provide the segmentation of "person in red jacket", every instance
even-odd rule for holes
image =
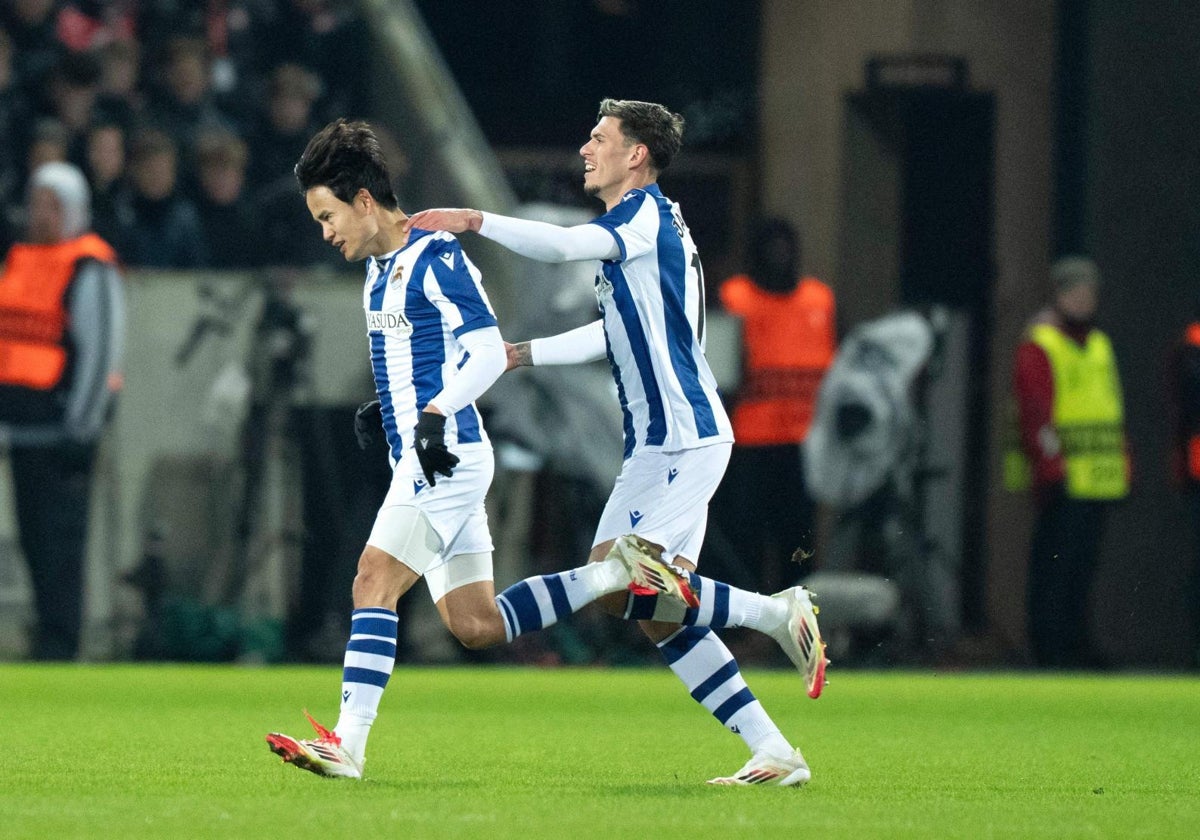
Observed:
[[[1192,665],[1200,668],[1200,305],[1198,305],[1191,320],[1184,329],[1181,341],[1174,350],[1171,368],[1171,387],[1174,404],[1176,441],[1174,471],[1186,495],[1193,542],[1192,563],[1184,595],[1192,628],[1191,645]]]
[[[766,219],[757,226],[753,240],[750,274],[733,275],[722,284],[719,295],[724,309],[742,319],[743,378],[733,401],[732,421],[735,439],[729,466],[714,506],[720,528],[743,562],[750,564],[757,578],[745,584],[772,589],[791,583],[796,571],[787,565],[795,550],[812,551],[815,505],[805,485],[801,446],[808,433],[821,380],[832,363],[837,346],[835,299],[832,290],[820,280],[800,274],[801,248],[796,230],[783,219]]]
[[[1055,262],[1051,273],[1055,288],[1053,306],[1035,316],[1016,352],[1013,379],[1019,442],[1006,459],[1006,482],[1011,489],[1033,489],[1036,515],[1029,565],[1027,597],[1031,651],[1036,665],[1071,669],[1098,664],[1089,639],[1088,599],[1099,558],[1103,528],[1112,502],[1128,494],[1129,464],[1126,449],[1122,392],[1113,349],[1108,337],[1095,326],[1099,278],[1095,262],[1083,257],[1066,257]]]

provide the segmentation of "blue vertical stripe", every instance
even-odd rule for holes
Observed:
[[[396,423],[394,402],[392,398],[389,373],[387,369],[386,338],[382,332],[374,332],[369,335],[372,369],[377,393],[380,398],[384,432],[393,459],[398,462],[403,454],[403,442]],[[370,290],[369,309],[374,312],[382,311],[384,295],[387,287],[388,278],[399,254],[383,262],[372,260],[378,271],[375,281]]]
[[[454,240],[437,240],[426,247],[435,281],[445,296],[459,311],[462,323],[452,331],[455,336],[488,326],[498,326],[495,317],[488,307],[466,265],[465,257],[458,242]],[[449,265],[444,257],[449,256]]]
[[[459,443],[473,443],[482,441],[480,418],[477,409],[472,405],[468,405],[454,414],[457,433],[457,439]]]
[[[556,617],[560,619],[570,616],[573,612],[565,587],[560,575],[546,575],[541,578],[547,588]]]
[[[663,399],[652,362],[650,344],[641,323],[636,304],[631,295],[628,282],[620,265],[615,263],[606,263],[602,270],[613,286],[613,300],[627,336],[647,402],[648,420],[645,443],[649,445],[660,445],[665,441],[667,428]]]
[[[636,444],[636,439],[633,424],[632,414],[628,408],[627,398],[619,367],[616,362],[611,349],[607,328],[605,327],[606,354],[614,379],[617,388],[617,392],[622,413],[622,421],[624,436],[624,445],[623,460],[629,458],[632,454]]]
[[[713,595],[713,611],[712,618],[710,622],[710,627],[725,627],[728,621],[730,594],[728,585],[720,582],[715,582],[715,591]]]
[[[424,277],[430,266],[429,248],[416,259],[406,291],[405,304],[405,314],[413,328],[410,338],[412,361],[412,379],[415,391],[417,411],[422,410],[443,387],[442,368],[446,360],[441,313],[425,294],[423,286]]]
[[[700,383],[698,368],[693,350],[695,335],[686,315],[686,276],[688,262],[682,238],[675,228],[670,205],[655,188],[660,220],[657,242],[658,267],[666,330],[666,339],[672,368],[691,407],[699,437],[706,437],[717,434],[717,425],[712,408]]]

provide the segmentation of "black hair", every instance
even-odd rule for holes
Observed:
[[[619,119],[622,134],[630,141],[646,145],[649,152],[652,166],[658,171],[665,170],[681,147],[684,118],[659,104],[630,100],[620,100],[605,98],[600,103],[598,119],[608,116]]]
[[[327,125],[311,138],[294,169],[301,193],[306,193],[314,187],[325,186],[341,201],[351,204],[359,189],[365,188],[376,202],[386,209],[395,210],[399,207],[382,150],[377,137],[367,123],[340,118]]]

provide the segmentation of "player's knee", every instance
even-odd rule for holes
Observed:
[[[379,605],[395,603],[405,589],[402,570],[399,564],[384,552],[368,547],[360,556],[356,574],[352,586],[352,594],[355,605],[366,604]]]
[[[449,629],[453,636],[468,650],[481,650],[495,645],[505,640],[503,626],[495,626],[495,623],[475,616],[470,616],[452,619],[449,624]]]

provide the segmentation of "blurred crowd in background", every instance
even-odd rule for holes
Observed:
[[[114,245],[124,265],[175,269],[256,267],[266,265],[306,266],[341,260],[316,237],[296,235],[299,227],[311,223],[296,193],[292,169],[311,133],[335,116],[366,114],[366,62],[341,58],[365,54],[368,31],[349,5],[316,0],[245,0],[213,2],[158,0],[91,1],[13,0],[0,6],[0,207],[0,250],[6,249],[20,233],[27,180],[39,163],[67,160],[85,171],[92,190],[95,231]]]

